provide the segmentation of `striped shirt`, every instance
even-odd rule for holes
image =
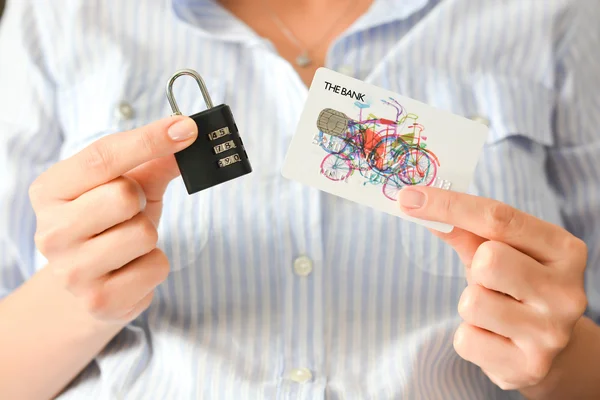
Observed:
[[[49,166],[105,135],[142,125],[171,114],[163,89],[174,70],[189,67],[202,73],[214,103],[230,105],[255,172],[189,197],[180,178],[172,182],[166,194],[159,245],[169,257],[172,271],[147,311],[123,329],[61,395],[63,399],[516,399],[520,394],[499,389],[474,365],[461,359],[452,348],[453,334],[460,322],[456,306],[466,283],[464,268],[454,251],[422,227],[284,179],[279,172],[308,90],[272,45],[211,0],[69,0],[48,2],[21,0],[10,2],[0,27],[0,297],[6,296],[45,264],[33,242],[36,221],[27,196],[29,183]],[[600,322],[600,24],[600,6],[596,0],[441,0],[376,0],[367,12],[332,43],[327,54],[326,67],[463,116],[488,121],[491,130],[469,193],[494,198],[568,229],[586,241],[590,249],[586,285],[589,301],[588,315]],[[206,108],[195,82],[181,78],[174,89],[182,113],[191,114]]]

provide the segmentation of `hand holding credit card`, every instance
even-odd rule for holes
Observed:
[[[485,125],[369,84],[325,68],[319,68],[314,76],[305,106],[288,150],[282,170],[284,177],[321,190],[442,232],[450,232],[453,227],[442,223],[417,219],[403,213],[396,202],[398,193],[406,185],[423,185],[461,192],[467,191],[489,130]]]

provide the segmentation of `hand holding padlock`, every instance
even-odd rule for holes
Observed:
[[[189,195],[250,173],[252,169],[236,124],[229,106],[222,104],[214,107],[203,79],[197,72],[189,69],[184,69],[176,72],[167,83],[166,94],[174,115],[182,115],[173,95],[172,88],[176,78],[185,75],[195,78],[208,109],[190,116],[196,123],[198,130],[198,137],[193,144],[175,155],[184,182]]]
[[[53,165],[33,182],[29,192],[37,223],[35,238],[36,246],[49,262],[43,276],[52,277],[50,284],[57,287],[64,304],[62,312],[83,317],[87,321],[107,321],[121,325],[133,319],[149,306],[153,296],[153,291],[169,274],[169,262],[166,256],[157,246],[157,229],[161,213],[163,195],[170,181],[180,174],[173,155],[191,144],[197,137],[196,124],[190,118],[180,116],[166,118],[133,130],[108,135],[96,141],[76,154]]]

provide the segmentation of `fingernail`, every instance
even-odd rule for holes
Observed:
[[[417,209],[423,206],[425,202],[426,198],[424,193],[413,189],[403,189],[399,193],[398,199],[401,206],[408,209]]]
[[[168,130],[168,134],[172,140],[177,141],[182,141],[190,138],[196,135],[197,127],[194,121],[190,118],[185,118],[171,126]]]

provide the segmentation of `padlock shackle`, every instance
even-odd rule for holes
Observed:
[[[174,97],[172,88],[175,80],[181,76],[185,75],[192,76],[197,82],[207,107],[208,108],[213,108],[213,104],[205,84],[202,78],[196,71],[189,69],[183,69],[175,72],[169,80],[167,84],[166,91],[166,95],[173,112],[173,115],[181,115],[181,113]]]

